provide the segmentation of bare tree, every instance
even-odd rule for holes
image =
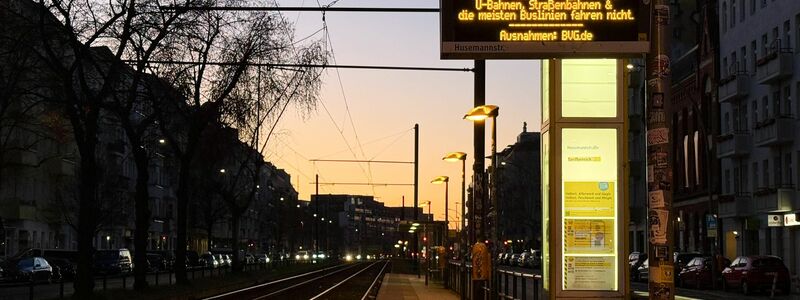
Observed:
[[[187,125],[181,135],[162,129],[180,163],[178,186],[177,224],[178,228],[178,242],[176,250],[176,261],[184,260],[188,237],[186,229],[189,197],[189,175],[205,130],[212,123],[228,124],[244,132],[246,141],[260,141],[253,136],[263,134],[262,130],[252,131],[253,126],[243,124],[255,124],[267,114],[277,119],[277,113],[265,113],[269,107],[283,108],[273,101],[281,97],[266,97],[266,93],[259,95],[253,88],[260,84],[273,96],[288,92],[281,103],[290,103],[305,108],[313,108],[319,86],[319,71],[308,68],[288,70],[270,69],[268,73],[259,72],[253,63],[324,63],[326,56],[320,45],[316,42],[302,48],[294,43],[292,25],[279,15],[262,12],[190,11],[186,13],[195,23],[177,31],[183,40],[174,44],[173,51],[163,53],[163,61],[184,62],[195,62],[190,65],[180,63],[163,65],[157,74],[168,79],[186,95],[186,108],[180,110],[180,114],[162,114],[161,127],[177,122]],[[177,282],[186,282],[185,269],[179,264],[176,270]],[[250,192],[241,195],[251,199],[256,186],[251,184]],[[227,1],[207,1],[207,5],[224,5]],[[260,105],[260,115],[255,116],[250,112],[257,109],[255,105]],[[245,165],[252,164],[256,155],[252,156]],[[260,73],[264,80],[255,80]],[[282,109],[272,109],[277,112]]]

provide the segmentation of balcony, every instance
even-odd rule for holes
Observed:
[[[736,157],[741,157],[749,155],[752,144],[752,135],[748,132],[737,132],[735,133],[722,135],[717,138],[717,158]]]
[[[780,187],[778,188],[763,188],[755,193],[754,209],[758,212],[768,212],[789,211],[793,209],[792,204],[792,200],[796,193],[794,189],[790,187]]]
[[[765,56],[757,60],[756,65],[756,79],[759,84],[771,84],[792,75],[793,69],[793,54],[791,48],[781,48],[780,40],[775,40]]]
[[[737,193],[739,194],[724,195],[720,195],[718,213],[720,218],[744,217],[752,213],[752,197],[747,193]]]
[[[744,98],[749,94],[750,76],[745,73],[731,75],[720,81],[720,85],[718,91],[720,103],[731,102]]]
[[[794,137],[794,126],[795,118],[784,116],[778,116],[759,123],[756,125],[754,142],[757,147],[764,147],[787,144],[792,142]]]

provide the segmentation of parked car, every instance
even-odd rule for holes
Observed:
[[[678,271],[678,279],[675,283],[682,287],[693,287],[699,289],[703,287],[713,287],[713,258],[709,256],[697,257],[688,262],[683,268]],[[724,264],[718,271],[717,278],[721,278],[721,269],[730,265],[730,261],[724,258],[722,262]]]
[[[124,249],[110,250],[104,250],[96,251],[94,255],[94,267],[96,272],[107,274],[129,273],[133,268],[133,262],[130,250]]]
[[[647,282],[649,278],[649,259],[645,259],[645,261],[638,267],[637,272],[637,276],[636,281],[642,281]]]
[[[201,265],[202,266],[208,268],[216,268],[220,267],[220,263],[215,256],[209,253],[207,253],[200,256],[199,261]]]
[[[162,271],[167,270],[167,264],[163,256],[157,253],[148,252],[146,255],[148,266],[147,270],[152,272],[155,271]]]
[[[513,255],[512,253],[508,259],[507,264],[510,266],[515,266],[518,264],[519,258],[521,254],[515,253]]]
[[[516,265],[520,267],[529,267],[528,262],[528,261],[532,255],[531,256],[531,252],[526,250],[521,253],[519,257]]]
[[[532,268],[537,268],[541,267],[542,256],[541,258],[542,253],[541,250],[533,250],[532,249],[531,254],[526,262],[527,267]]]
[[[58,278],[67,279],[71,280],[75,278],[77,268],[75,262],[64,258],[50,257],[45,257],[48,263],[53,267],[54,271]]]
[[[496,259],[496,262],[494,262],[498,265],[503,265],[503,259],[505,254],[506,253],[503,252],[499,253]]]
[[[506,252],[503,257],[502,262],[503,265],[509,265],[510,263],[511,258],[513,255],[513,253],[511,252]]]
[[[786,294],[790,293],[791,283],[788,269],[780,258],[775,256],[740,256],[733,261],[730,266],[724,269],[722,273],[724,290],[739,289],[745,294],[749,294],[760,289],[771,289],[774,281],[776,286],[782,293]]]
[[[265,253],[257,253],[259,254],[255,254],[256,263],[265,264],[270,262],[270,260],[269,256]]]
[[[203,265],[200,261],[200,257],[198,253],[195,251],[186,251],[186,263],[187,267],[196,267],[203,266]]]
[[[628,263],[631,276],[631,279],[635,281],[640,281],[639,274],[639,268],[644,262],[647,258],[647,254],[640,252],[632,252],[628,258]]]
[[[33,256],[35,257],[27,257],[19,259],[11,263],[6,263],[5,275],[15,281],[26,281],[39,282],[43,281],[48,282],[53,281],[58,279],[58,274],[54,272],[52,267],[44,257]]]
[[[688,252],[680,253],[676,252],[675,254],[674,252],[674,258],[675,270],[679,270],[681,269],[688,264],[688,262],[697,257],[702,257],[704,256],[700,253],[694,252]]]

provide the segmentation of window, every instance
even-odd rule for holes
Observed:
[[[742,60],[737,69],[737,74],[740,73],[746,73],[747,65],[747,53],[746,46],[742,46],[740,49],[741,59]]]
[[[746,190],[746,187],[749,186],[748,171],[747,164],[742,164],[742,168],[741,172],[742,178],[742,188],[739,190],[743,192],[747,191]]]
[[[767,34],[763,34],[761,38],[761,48],[760,55],[763,57],[767,55],[768,53],[768,38]]]
[[[762,187],[769,187],[769,161],[770,160],[766,159],[762,161],[762,166],[763,170],[762,177],[763,182]]]
[[[738,60],[736,51],[733,51],[731,54],[731,65],[729,66],[730,72],[729,76],[730,75],[735,75],[738,68]]]
[[[754,162],[753,165],[753,183],[752,188],[754,192],[758,190],[759,184],[759,175],[758,177],[759,167],[758,162]]]
[[[728,62],[728,58],[726,57],[724,57],[722,61],[722,69],[723,74],[722,75],[723,77],[727,77],[734,74],[730,74],[730,68]]]
[[[749,127],[748,126],[748,117],[747,106],[746,102],[741,105],[741,109],[740,112],[742,116],[742,122],[738,130],[742,132],[746,132]]]
[[[781,100],[780,89],[777,89],[777,90],[773,92],[773,117],[778,117],[782,115],[781,108]]]
[[[750,0],[750,15],[753,15],[755,13],[756,9],[756,0]]]
[[[769,119],[769,101],[767,96],[763,96],[762,99],[763,110],[762,113],[762,120],[764,120],[764,121]]]
[[[757,100],[753,100],[752,103],[752,116],[753,126],[751,127],[755,128],[757,123],[758,123],[758,107]]]
[[[772,30],[772,38],[773,42],[776,45],[777,49],[770,49],[773,51],[777,50],[781,47],[780,44],[780,38],[779,34],[778,27],[774,27]]]
[[[689,164],[688,160],[689,154],[688,135],[684,135],[683,144],[684,175],[684,187],[688,188],[689,186]]]
[[[756,71],[757,55],[758,51],[757,50],[757,44],[755,40],[751,41],[751,45],[750,47],[751,53],[752,69],[750,69],[754,72]]]
[[[730,129],[730,116],[728,112],[727,111],[724,115],[723,130],[724,134],[725,132],[726,134],[731,132]]]
[[[735,27],[736,21],[736,0],[731,0],[731,4],[730,21],[730,27],[733,28]]]
[[[767,6],[767,1],[765,0],[761,0],[761,8],[763,8]]]
[[[722,29],[722,33],[724,33],[726,32],[727,24],[727,5],[724,1],[722,4],[722,10],[721,8],[722,13],[721,24],[720,28]]]
[[[740,174],[740,170],[738,167],[734,167],[733,178],[733,192],[738,195],[740,192],[740,186],[741,188],[740,179],[741,181]]]
[[[794,45],[795,50],[800,49],[800,14],[797,14],[795,17],[795,36],[796,34],[795,41],[796,45]]]
[[[791,40],[791,27],[790,22],[791,21],[787,20],[783,22],[783,35],[782,48],[790,48],[792,47]]]
[[[785,160],[784,164],[786,167],[786,174],[785,179],[786,177],[785,184],[790,185],[794,182],[793,178],[793,174],[792,157],[791,153],[787,153],[785,156]]]
[[[774,179],[775,187],[782,187],[783,185],[782,170],[781,155],[776,155],[773,160],[774,166]]]
[[[792,108],[791,87],[792,86],[788,85],[784,87],[783,95],[784,99],[784,106],[782,114],[785,116],[789,116],[793,115]]]
[[[740,11],[740,22],[744,22],[745,18],[746,5],[746,1],[744,0],[742,0],[741,3],[741,7],[739,11]]]
[[[731,189],[730,174],[730,170],[725,170],[725,179],[724,177],[725,183],[725,187],[724,187],[726,195],[727,194],[731,194]]]

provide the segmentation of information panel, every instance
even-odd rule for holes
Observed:
[[[522,59],[590,56],[617,57],[648,52],[649,48],[648,37],[649,31],[650,1],[634,0],[441,0],[441,58],[446,59],[518,58]]]
[[[618,146],[616,129],[600,128],[564,128],[562,132],[562,218],[561,227],[563,245],[562,246],[563,290],[583,290],[618,291],[618,252],[617,229],[619,217],[617,180],[618,182]]]

